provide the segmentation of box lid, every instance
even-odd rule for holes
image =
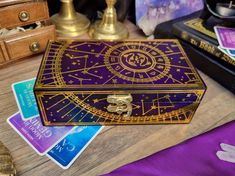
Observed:
[[[178,40],[129,40],[114,42],[86,40],[78,41],[49,41],[48,46],[42,61],[35,86],[35,90],[54,90],[69,91],[73,90],[78,91],[121,91],[152,90],[176,90],[199,89],[205,89],[205,86],[203,82],[182,48]]]

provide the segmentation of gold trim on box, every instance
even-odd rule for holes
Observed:
[[[193,115],[193,114],[196,110],[203,95],[205,91],[203,90],[194,92],[196,91],[190,90],[192,91],[185,91],[190,93],[194,93],[197,95],[197,99],[194,104],[189,105],[183,108],[167,113],[159,114],[155,116],[145,116],[147,115],[139,116],[131,116],[127,118],[126,118],[121,115],[114,114],[107,112],[101,110],[91,106],[80,99],[74,94],[77,92],[69,92],[67,91],[63,92],[59,91],[47,92],[38,91],[36,94],[36,99],[38,100],[38,104],[41,111],[41,115],[43,119],[45,125],[88,125],[86,124],[92,125],[103,124],[107,125],[118,124],[153,124],[176,123],[189,123]],[[105,120],[102,122],[89,122],[86,123],[82,122],[72,122],[73,118],[75,118],[76,117],[71,117],[71,119],[66,122],[52,122],[48,121],[46,114],[46,111],[43,104],[42,99],[43,95],[51,95],[54,97],[63,95],[67,101],[68,99],[71,103],[76,105],[76,107],[86,111],[88,113],[92,114],[92,116],[97,116],[104,119]],[[180,119],[180,115],[182,115],[183,114],[186,118],[186,114],[189,110],[191,115],[184,120]],[[144,105],[139,107],[140,108],[144,111],[145,111]],[[176,117],[177,117],[178,121],[177,122],[172,120],[172,119]],[[137,106],[133,102],[132,104],[133,108]],[[85,95],[84,92],[79,92],[77,93]],[[104,93],[109,95],[109,91]],[[89,93],[87,97],[93,95]],[[65,114],[64,115],[60,114],[62,119]],[[170,93],[166,90],[165,93]],[[104,122],[107,120],[109,120],[109,122]],[[179,91],[178,93],[183,93]],[[164,92],[164,91],[161,91],[161,93]],[[69,112],[71,111],[70,109]],[[166,119],[171,119],[169,120]]]
[[[73,41],[69,40],[66,42],[67,41],[59,42],[63,45],[61,46],[60,44],[58,49],[55,49],[55,52],[57,52],[57,54],[54,60],[53,65],[56,65],[55,66],[52,78],[54,82],[56,79],[56,83],[52,82],[54,84],[58,84],[56,85],[45,85],[41,84],[41,80],[43,80],[43,70],[45,69],[46,65],[47,58],[52,45],[56,45],[52,43],[54,42],[50,40],[44,56],[38,76],[35,87],[36,90],[44,89],[49,88],[49,89],[70,88],[78,89],[79,88],[104,88],[102,87],[109,88],[114,88],[113,84],[106,85],[108,84],[102,85],[87,85],[83,86],[82,84],[80,85],[69,85],[65,83],[61,72],[59,71],[61,70],[60,65],[61,59],[65,50],[68,49],[69,44]],[[191,63],[188,58],[178,40],[173,39],[169,40],[170,39],[152,40],[141,40],[135,39],[137,40],[125,40],[121,42],[125,43],[125,41],[137,43],[136,42],[140,43],[143,42],[160,42],[158,43],[165,42],[173,42],[176,44],[179,49],[182,56],[185,60],[189,66],[188,68],[191,69],[192,73],[189,73],[194,75],[196,80],[197,80],[195,84],[191,84],[189,83],[188,82],[187,87],[191,88],[201,88],[205,87],[200,77]],[[144,85],[144,86],[159,88],[165,87],[174,88],[181,87],[185,87],[185,84],[147,84],[149,85]],[[119,84],[115,84],[115,88],[129,88],[134,87],[131,85]],[[143,84],[141,84],[135,83],[135,87],[139,88],[143,87]],[[94,41],[97,42],[97,40],[89,40],[90,42]],[[107,64],[104,64],[103,67],[107,67]],[[86,44],[87,40],[81,40],[85,42]],[[106,44],[106,42],[102,42],[100,43]],[[167,54],[163,54],[166,56],[167,58]],[[96,54],[97,53],[92,53],[92,54]],[[114,75],[117,76],[119,75]]]

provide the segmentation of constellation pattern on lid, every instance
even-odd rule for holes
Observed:
[[[136,89],[140,89],[147,86],[151,89],[156,89],[164,87],[176,88],[183,87],[187,84],[188,87],[203,87],[203,84],[200,78],[188,59],[177,40],[161,40],[147,41],[129,40],[131,41],[117,42],[80,41],[70,42],[50,42],[42,63],[37,82],[37,88],[48,88],[55,89],[63,87],[69,89],[85,89],[87,88],[92,89],[133,88],[133,83]]]

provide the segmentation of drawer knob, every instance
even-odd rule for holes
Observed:
[[[34,42],[30,45],[30,49],[32,52],[36,52],[39,51],[40,47],[40,46],[39,42]]]
[[[131,103],[133,100],[132,96],[129,94],[127,95],[108,95],[107,97],[107,101],[109,104],[107,108],[107,111],[110,112],[118,113],[119,115],[124,113],[126,113],[122,116],[126,118],[131,116],[132,112],[132,103]]]
[[[25,22],[29,20],[30,16],[28,12],[26,11],[21,11],[19,14],[19,19],[23,22]]]

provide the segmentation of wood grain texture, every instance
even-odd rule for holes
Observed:
[[[34,152],[6,122],[8,117],[18,111],[11,88],[12,83],[35,77],[37,73],[42,55],[19,61],[5,68],[0,69],[0,139],[9,149],[15,162],[18,175],[27,176],[40,176],[44,175],[49,176],[53,175],[60,176],[75,176],[79,175],[90,176],[97,175],[109,172],[120,166],[147,156],[166,148],[172,146],[192,137],[235,119],[235,96],[203,73],[200,73],[208,88],[204,98],[195,115],[191,123],[187,125],[165,125],[145,126],[141,125],[137,126],[115,126],[105,127],[102,131],[79,157],[70,169],[66,170],[61,169],[45,156],[41,157]],[[140,32],[132,24],[127,23],[132,38],[143,38]],[[86,38],[86,35],[81,38]]]

